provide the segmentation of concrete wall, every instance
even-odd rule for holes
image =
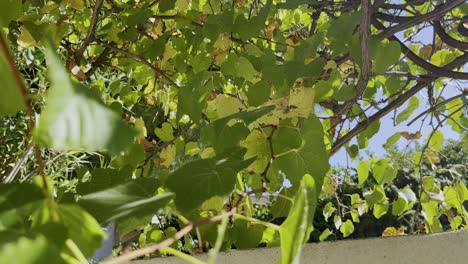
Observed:
[[[439,264],[449,264],[468,263],[468,230],[428,235],[407,236],[353,240],[307,244],[302,252],[301,263],[338,264],[356,263],[361,264],[430,264],[434,263]],[[280,256],[280,248],[259,248],[261,249],[231,251],[227,253],[222,253],[218,256],[217,263],[226,264],[277,264]],[[186,262],[174,257],[166,257],[147,260],[135,261],[136,264],[181,264]],[[203,260],[207,260],[207,254],[196,256]]]

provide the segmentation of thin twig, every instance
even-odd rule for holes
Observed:
[[[206,219],[200,221],[195,223],[190,223],[180,230],[173,236],[157,244],[139,249],[133,251],[115,258],[109,260],[104,262],[103,264],[111,264],[126,263],[130,261],[135,258],[136,258],[159,251],[161,249],[168,247],[178,240],[182,238],[192,230],[197,227],[211,223],[218,222],[222,220],[226,217],[233,216],[236,212],[236,208],[232,208],[230,211],[223,214],[217,215],[213,217]]]
[[[447,1],[447,3],[443,5],[437,6],[434,10],[423,15],[414,16],[414,18],[405,22],[392,27],[386,29],[377,36],[381,39],[387,38],[394,35],[394,34],[416,25],[424,22],[433,20],[446,13],[450,11],[460,5],[466,2],[466,0],[450,0],[452,1]]]
[[[334,142],[329,155],[331,157],[342,147],[358,134],[363,131],[373,123],[378,120],[385,116],[394,109],[400,106],[410,98],[416,94],[430,83],[435,81],[438,77],[424,77],[416,84],[402,95],[396,98],[386,106],[371,116],[367,118],[359,123],[352,129],[346,134]],[[468,57],[468,53],[463,54],[465,55],[460,56],[450,63],[445,66],[448,69],[456,68],[464,65]]]
[[[156,72],[172,85],[177,88],[180,88],[170,77],[166,75],[164,71],[158,68],[149,62],[147,61],[141,56],[127,51],[116,47],[108,43],[104,42],[100,40],[96,40],[98,44],[102,45],[112,50],[112,51],[120,53],[124,55],[149,67]]]
[[[468,73],[463,72],[453,71],[449,69],[448,64],[443,67],[439,67],[423,59],[417,55],[410,49],[399,39],[392,35],[387,37],[389,40],[398,42],[400,46],[402,53],[409,59],[417,65],[423,68],[432,74],[430,76],[442,77],[446,77],[455,79],[459,79],[468,80]],[[374,26],[378,29],[382,30],[386,30],[385,26],[378,21],[374,18],[372,21],[373,26]],[[468,61],[468,57],[466,53],[457,58],[465,58],[465,63]]]
[[[93,11],[91,19],[91,23],[86,36],[82,43],[80,47],[75,53],[74,55],[75,63],[79,64],[80,61],[83,56],[84,52],[88,46],[94,38],[98,20],[99,15],[99,11],[102,5],[104,0],[96,0],[96,3],[93,9]]]
[[[434,111],[438,108],[452,101],[463,97],[468,96],[468,89],[465,89],[461,94],[454,96],[438,103],[434,105],[428,109],[421,113],[409,122],[408,121],[407,126],[409,126],[415,122],[417,120],[426,114]]]
[[[342,105],[336,115],[346,114],[352,107],[356,101],[360,98],[367,87],[372,70],[371,69],[370,39],[371,33],[371,26],[370,19],[372,15],[370,0],[361,0],[361,19],[359,29],[360,42],[361,46],[360,48],[361,56],[361,70],[360,77],[356,86],[356,93],[354,99],[346,102]]]

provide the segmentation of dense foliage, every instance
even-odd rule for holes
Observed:
[[[224,250],[281,245],[281,263],[298,263],[304,242],[362,235],[376,219],[384,219],[372,235],[390,234],[428,233],[451,229],[464,229],[468,224],[466,175],[467,115],[468,73],[462,71],[468,60],[468,4],[463,0],[349,1],[323,0],[0,0],[0,90],[0,260],[14,263],[85,263],[101,245],[105,235],[101,228],[115,221],[122,236],[137,230],[136,248],[120,250],[108,263],[120,263],[136,258],[161,254],[175,255],[193,263],[202,263],[189,254],[209,250],[211,263],[215,262],[217,252]],[[370,139],[386,129],[383,118],[393,113],[393,125],[408,123],[408,128],[394,133],[384,144],[390,156],[362,158]],[[329,159],[342,149],[358,164],[355,169],[330,169]],[[444,146],[443,125],[460,134],[461,140]],[[394,146],[403,141],[420,144],[404,152],[397,151]],[[429,42],[420,39],[428,30],[432,33]]]

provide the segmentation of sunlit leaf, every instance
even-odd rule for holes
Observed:
[[[305,175],[301,181],[296,197],[294,199],[293,205],[285,222],[280,226],[281,250],[281,263],[286,264],[299,263],[302,250],[304,244],[308,238],[310,233],[313,229],[312,222],[317,202],[316,188],[314,179],[309,175]]]
[[[102,103],[98,97],[89,89],[77,83],[71,81],[68,76],[60,61],[51,49],[49,48],[47,52],[47,60],[49,72],[49,77],[52,83],[45,108],[42,112],[39,120],[39,124],[35,132],[35,140],[43,145],[51,147],[57,150],[68,150],[107,151],[116,154],[128,147],[136,134],[134,130],[121,119],[118,114]]]
[[[203,202],[214,196],[224,196],[228,195],[233,191],[236,180],[236,174],[242,169],[246,168],[254,159],[243,160],[244,151],[240,149],[234,149],[225,154],[219,155],[213,158],[197,160],[185,164],[172,173],[167,179],[166,186],[176,194],[175,202],[178,209],[183,212],[189,212],[195,210]],[[187,195],[189,193],[192,195]]]

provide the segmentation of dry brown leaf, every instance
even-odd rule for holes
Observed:
[[[401,136],[408,140],[420,139],[421,137],[422,136],[420,131],[414,132],[416,133],[411,133],[404,131],[406,132],[400,132]]]
[[[401,227],[397,229],[394,227],[388,227],[383,231],[382,236],[385,237],[397,236],[406,235],[403,227]]]

